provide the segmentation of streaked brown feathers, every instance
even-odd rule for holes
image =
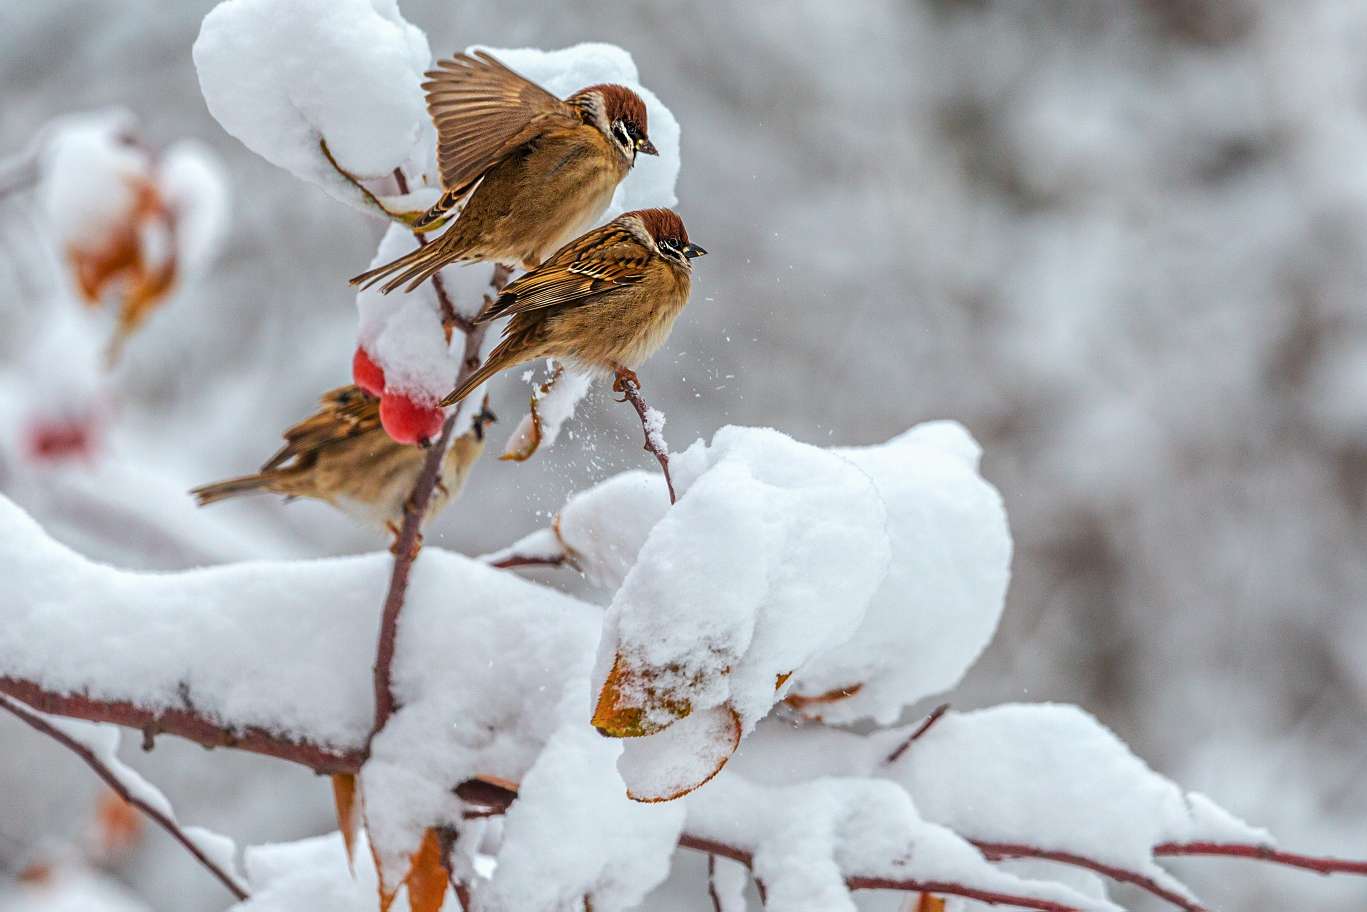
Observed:
[[[487,170],[519,146],[533,139],[540,130],[536,120],[546,117],[574,118],[571,107],[485,53],[478,51],[473,55],[462,54],[440,61],[422,86],[426,93],[428,111],[437,129],[437,158],[442,184],[448,191],[466,188],[479,179]]]

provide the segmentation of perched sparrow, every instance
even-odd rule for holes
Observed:
[[[382,288],[385,294],[406,283],[408,292],[445,265],[460,261],[492,261],[531,268],[598,220],[639,153],[659,154],[647,135],[647,111],[641,98],[625,86],[606,84],[587,87],[562,101],[507,68],[484,51],[440,61],[424,86],[438,138],[437,158],[444,195],[412,226],[421,231],[440,224],[463,198],[470,197],[451,227],[437,239],[390,263],[354,277],[350,283],[366,286],[392,275]]]
[[[285,431],[285,444],[257,473],[200,487],[191,491],[201,506],[243,494],[265,492],[322,500],[367,523],[382,525],[397,533],[406,500],[412,490],[426,457],[423,448],[393,442],[380,425],[379,401],[355,386],[345,386],[323,394],[320,411]],[[470,431],[454,440],[444,458],[439,483],[429,503],[428,520],[458,494],[472,466],[484,450],[483,426],[494,417],[482,410]]]
[[[690,242],[681,218],[669,209],[645,209],[626,213],[566,245],[543,264],[505,287],[499,297],[475,318],[478,324],[511,315],[501,340],[480,368],[441,402],[444,406],[456,403],[500,371],[530,360],[554,358],[587,373],[631,372],[663,344],[690,294],[691,260],[707,252]]]

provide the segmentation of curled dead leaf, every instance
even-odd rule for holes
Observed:
[[[789,693],[783,701],[792,708],[807,717],[812,718],[820,718],[820,707],[852,697],[859,693],[863,686],[862,682],[814,695],[806,695],[795,693]]]
[[[741,718],[729,704],[696,713],[649,737],[626,742],[619,767],[627,786],[628,798],[643,803],[658,803],[678,799],[704,785],[719,773],[739,746],[742,733]]]
[[[354,850],[356,837],[359,833],[360,817],[357,799],[357,778],[355,774],[345,773],[331,776],[338,826],[344,841],[349,866],[354,877]]]
[[[619,652],[601,690],[592,719],[593,726],[604,736],[622,738],[639,738],[662,731],[674,722],[689,715],[693,708],[687,700],[674,695],[672,690],[658,685],[658,678],[676,673],[680,670],[670,666],[658,672],[632,669]]]

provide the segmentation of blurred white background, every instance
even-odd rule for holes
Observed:
[[[863,1],[859,3],[402,2],[440,55],[474,43],[552,48],[591,39],[620,43],[684,127],[679,210],[704,248],[693,300],[667,348],[641,372],[647,398],[668,415],[667,437],[676,449],[728,422],[775,426],[812,443],[874,443],[929,417],[962,419],[985,446],[984,472],[1004,493],[1017,547],[1006,618],[993,646],[953,699],[960,708],[1019,699],[1073,701],[1094,712],[1158,769],[1308,852],[1367,856],[1367,361],[1367,5],[1326,0]],[[152,318],[108,381],[108,433],[96,462],[50,468],[0,461],[0,488],[77,550],[127,567],[172,568],[250,557],[299,557],[377,549],[384,542],[323,506],[262,498],[197,512],[185,489],[254,468],[323,390],[348,381],[356,317],[346,278],[367,266],[382,227],[267,164],[224,134],[204,109],[189,52],[209,0],[74,0],[0,4],[0,155],[19,154],[52,116],[118,104],[134,110],[154,145],[196,136],[222,155],[233,187],[231,237],[209,277]],[[522,465],[487,460],[426,541],[472,552],[490,550],[544,523],[568,492],[626,466],[647,465],[634,415],[597,391],[558,445]],[[327,783],[279,764],[163,741],[135,762],[174,799],[182,817],[252,843],[331,828]],[[78,761],[7,720],[0,720],[0,878],[87,829],[98,785]],[[1235,862],[1183,862],[1182,874],[1216,909],[1357,911],[1367,905],[1367,885]],[[32,207],[20,193],[0,201],[0,318],[16,327],[57,304]],[[227,895],[155,833],[115,869],[153,909],[221,910]],[[500,441],[525,407],[525,388],[507,379],[493,391]],[[23,335],[0,330],[0,360],[21,363]],[[1,391],[12,410],[44,390],[24,384]]]

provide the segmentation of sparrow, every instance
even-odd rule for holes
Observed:
[[[330,390],[321,397],[319,411],[284,431],[285,444],[257,473],[199,487],[190,492],[202,506],[247,493],[275,493],[289,498],[306,497],[324,501],[365,523],[385,527],[397,536],[406,503],[424,463],[425,449],[395,442],[382,430],[378,400],[354,385]],[[468,432],[453,440],[442,462],[440,480],[431,498],[426,519],[430,519],[459,494],[471,468],[484,451],[484,425],[495,417],[483,409]]]
[[[442,225],[461,201],[469,198],[453,223],[439,238],[391,262],[351,278],[351,284],[366,287],[388,277],[381,289],[385,294],[406,283],[409,292],[444,266],[456,262],[491,261],[530,269],[596,222],[606,209],[618,184],[627,175],[639,154],[659,154],[649,138],[646,106],[638,94],[621,85],[602,84],[585,87],[563,101],[504,66],[489,54],[479,51],[440,61],[423,86],[437,136],[437,163],[444,195],[410,227],[422,233]]]
[[[692,260],[707,252],[691,242],[679,215],[665,208],[630,211],[567,244],[540,266],[511,283],[474,319],[477,324],[511,316],[500,341],[481,367],[442,401],[443,407],[460,401],[498,372],[528,361],[552,357],[579,371],[599,376],[614,373],[634,379],[634,370],[663,344],[690,295]]]

